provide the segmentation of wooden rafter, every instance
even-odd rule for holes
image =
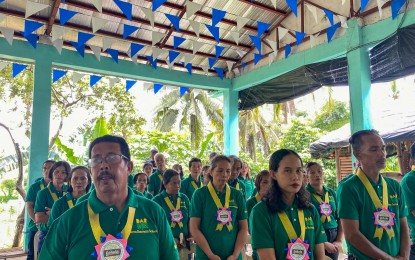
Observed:
[[[272,13],[284,16],[288,15],[287,14],[285,11],[277,9],[275,9],[271,7],[264,5],[260,3],[248,0],[240,0],[238,1],[243,2],[247,4],[261,9]]]
[[[162,40],[159,45],[161,49],[162,48],[163,48],[171,35],[174,29],[174,27],[172,24],[171,26],[163,40]],[[179,15],[180,19],[182,18],[186,11],[186,7],[184,6],[180,12]]]
[[[61,0],[55,0],[53,3],[52,9],[50,14],[49,19],[45,33],[46,35],[50,35],[52,30],[52,27],[54,23],[59,7],[61,2]]]

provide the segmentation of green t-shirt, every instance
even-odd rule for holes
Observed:
[[[91,253],[93,253],[97,244],[90,225],[88,213],[88,203],[95,214],[99,212],[99,220],[101,227],[106,234],[110,234],[114,236],[121,232],[126,224],[130,206],[136,208],[131,233],[126,244],[132,248],[129,259],[146,259],[150,260],[157,259],[179,259],[177,248],[164,213],[163,209],[158,205],[152,201],[136,195],[129,189],[126,205],[120,214],[115,206],[108,206],[99,200],[96,195],[96,191],[93,191],[87,201],[82,202],[66,212],[52,224],[42,248],[39,259],[45,260],[64,259],[92,260]]]
[[[337,228],[339,219],[338,220],[337,204],[336,193],[331,189],[325,186],[323,186],[323,190],[328,193],[330,207],[331,205],[332,212],[330,216],[330,221],[328,221],[328,217],[327,219],[326,217],[323,223],[323,228],[326,229],[330,229]],[[312,186],[308,183],[305,188],[310,192],[311,201],[321,216],[325,216],[320,212],[320,202],[316,199],[314,195],[319,196],[324,203],[325,199],[325,193],[324,194],[320,194],[316,192]]]
[[[398,182],[387,177],[383,177],[388,187],[389,202],[389,206],[395,214],[395,223],[392,227],[394,231],[395,235],[391,240],[384,231],[381,240],[374,238],[374,235],[376,226],[373,219],[376,208],[371,199],[365,187],[357,175],[353,175],[346,180],[340,183],[337,190],[337,195],[339,218],[342,219],[359,220],[359,231],[374,245],[393,257],[399,255],[400,245],[400,218],[406,217],[408,214],[403,198],[402,192]],[[359,260],[369,259],[371,258],[359,251],[346,240],[349,253],[355,255]],[[367,178],[382,202],[382,191],[383,185],[380,177],[378,183],[373,182],[370,178]]]
[[[185,194],[191,201],[191,199],[195,190],[201,187],[203,182],[196,182],[190,175],[181,181],[181,186],[180,193],[181,193]],[[193,186],[194,184],[196,187],[196,188]]]
[[[163,175],[159,170],[156,170],[149,178],[149,183],[147,188],[148,192],[153,192],[153,196],[156,196],[160,191]]]
[[[245,196],[246,200],[250,198],[252,195],[253,191],[255,187],[254,180],[251,178],[246,177],[245,180],[243,177],[239,176],[238,179],[239,180],[245,185]]]
[[[217,215],[218,208],[214,202],[206,185],[204,187],[197,189],[193,195],[191,205],[190,218],[200,218],[200,229],[207,241],[213,253],[224,259],[228,257],[233,253],[238,232],[239,231],[238,226],[239,221],[247,219],[247,215],[245,201],[241,192],[231,187],[230,200],[229,207],[232,213],[232,224],[233,228],[230,232],[227,227],[224,225],[221,231],[217,231],[216,228],[218,224]],[[196,259],[208,259],[205,253],[196,244]],[[216,192],[223,206],[225,202],[225,189],[224,192]],[[243,259],[240,254],[238,259]]]
[[[287,252],[285,251],[292,238],[289,238],[285,229],[277,213],[272,213],[268,208],[266,202],[260,201],[252,210],[250,220],[252,247],[254,249],[273,248],[277,259],[286,259]],[[310,259],[314,260],[314,250],[316,244],[327,242],[326,235],[321,223],[319,214],[314,206],[311,204],[309,208],[303,209],[304,213],[306,231],[304,240],[307,240],[309,244]],[[297,235],[301,234],[301,229],[298,216],[298,205],[296,200],[291,207],[286,205],[284,210],[290,220]]]
[[[246,203],[246,191],[244,183],[239,179],[237,177],[236,179],[231,182],[232,181],[228,181],[229,186],[232,187],[241,192]]]
[[[48,223],[48,227],[50,227],[54,220],[55,220],[59,217],[70,208],[69,207],[72,201],[72,207],[77,204],[76,203],[77,199],[73,198],[71,193],[66,193],[64,196],[59,199],[54,203],[49,216]]]
[[[65,193],[67,186],[64,184],[62,187],[62,191],[58,192],[51,181],[46,188],[38,192],[36,199],[34,210],[35,213],[40,212],[46,212],[46,211],[45,207],[52,208],[55,202],[51,194],[55,194],[58,199],[62,197]],[[39,227],[40,232],[41,231],[46,231],[48,230],[47,223],[41,223]]]
[[[410,171],[404,176],[400,183],[405,200],[406,205],[408,210],[408,215],[407,219],[409,228],[410,228],[410,233],[411,239],[415,244],[415,218],[412,212],[415,208],[415,171]]]
[[[37,193],[46,187],[47,187],[47,183],[46,182],[45,183],[43,178],[39,179],[41,180],[36,181],[29,187],[26,198],[26,202],[33,202],[33,203],[35,207],[36,203]],[[28,230],[33,231],[37,231],[38,229],[34,221],[29,217],[29,219]]]
[[[87,193],[83,195],[76,200],[76,205],[77,205],[84,201],[88,199],[93,190],[96,190],[94,189],[89,189],[91,190]]]
[[[172,232],[175,239],[180,239],[180,233],[183,233],[188,238],[189,229],[188,224],[189,226],[189,218],[190,204],[189,200],[186,195],[179,192],[178,197],[180,197],[180,210],[182,213],[183,218],[181,221],[183,225],[182,229],[176,222],[175,227],[171,227]],[[168,206],[164,198],[168,197],[172,203],[173,207],[176,207],[177,199],[173,199],[172,196],[168,195],[164,189],[163,191],[153,198],[153,201],[161,206],[165,212],[168,222],[172,225],[172,216],[169,214],[172,212]]]
[[[146,191],[143,192],[145,193],[140,193],[146,198],[152,200],[154,196],[148,192]]]

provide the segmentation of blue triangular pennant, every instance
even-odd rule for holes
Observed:
[[[0,0],[0,3],[4,2],[6,0]]]
[[[27,20],[25,20],[24,33],[23,35],[26,36],[31,34],[35,31],[37,30],[45,24],[43,24],[38,22]]]
[[[189,74],[192,75],[192,63],[187,63],[186,66],[185,66]]]
[[[181,97],[190,89],[188,87],[180,87],[180,97]]]
[[[53,83],[54,83],[64,76],[65,75],[67,74],[67,71],[59,70],[54,69],[53,72]]]
[[[157,94],[159,90],[163,87],[163,84],[159,84],[155,83],[153,87],[154,89],[154,94]]]
[[[186,39],[181,37],[175,36],[173,38],[173,45],[174,49],[177,49]]]
[[[259,53],[261,53],[261,38],[262,37],[258,36],[249,35],[249,36],[253,42],[255,47],[258,49]]]
[[[20,64],[13,63],[12,66],[12,75],[13,79],[15,77],[25,69],[28,65]]]
[[[217,58],[208,58],[209,67],[211,70],[213,66],[217,60]]]
[[[361,10],[359,11],[363,12],[367,5],[369,1],[370,0],[361,0]]]
[[[82,32],[78,32],[78,43],[79,45],[83,45],[95,36],[95,35],[87,33]]]
[[[169,14],[165,14],[165,15],[169,20],[172,24],[173,26],[176,30],[176,31],[180,32],[180,17],[178,16],[173,15]]]
[[[180,54],[180,52],[172,51],[174,50],[169,50],[169,63],[172,63]]]
[[[154,59],[153,61],[153,57],[148,55],[146,57],[149,62],[150,62],[151,66],[155,69],[157,69],[157,59]]]
[[[258,20],[257,25],[258,35],[256,36],[260,36],[258,37],[262,36],[262,35],[270,26],[270,24],[262,22],[259,22]]]
[[[129,25],[125,24],[124,23],[123,38],[124,39],[125,39],[135,32],[140,28],[138,27]]]
[[[226,11],[221,10],[213,8],[212,9],[212,26],[216,26],[225,16],[226,15]]]
[[[219,33],[219,27],[212,26],[207,24],[205,24],[205,25],[209,31],[218,43],[220,42]]]
[[[214,69],[222,80],[223,80],[224,73],[224,69],[219,67],[214,67]]]
[[[220,55],[225,48],[225,47],[217,45],[215,46],[216,50],[216,58],[219,58]]]
[[[244,70],[245,69],[247,64],[245,63],[247,62],[242,62],[241,64],[243,72]]]
[[[392,19],[395,19],[397,16],[399,12],[402,7],[406,2],[406,0],[395,0],[391,2]]]
[[[340,26],[341,22],[339,22],[334,25],[326,29],[327,39],[328,37],[328,42],[330,42],[338,27]]]
[[[126,17],[131,21],[132,19],[132,5],[131,3],[125,2],[118,0],[113,0],[115,3]]]
[[[254,53],[254,65],[256,65],[263,57],[263,55],[256,53]]]
[[[91,75],[90,76],[90,87],[93,87],[102,77],[103,76]]]
[[[334,23],[334,17],[332,12],[328,10],[324,9],[323,10],[327,17],[331,25],[335,24]]]
[[[71,18],[77,14],[79,13],[74,11],[63,9],[64,8],[59,8],[60,21],[60,25],[62,26],[68,22]]]
[[[152,10],[153,12],[157,10],[160,6],[164,4],[167,0],[153,0],[152,3]]]
[[[126,80],[126,92],[130,91],[128,90],[130,89],[135,85],[137,81],[131,80]]]
[[[118,50],[113,49],[109,48],[106,49],[106,50],[110,55],[115,62],[118,63]]]
[[[144,45],[133,43],[131,43],[130,48],[131,53],[131,57],[135,56],[144,46]]]
[[[286,2],[290,9],[291,9],[295,16],[297,16],[297,0],[286,0]]]
[[[289,54],[290,56],[291,50],[291,45],[289,44],[288,43],[285,47],[285,58],[288,58]]]
[[[306,35],[305,33],[296,31],[295,33],[296,37],[296,44],[297,46],[300,45],[300,44],[303,40]]]
[[[25,33],[24,32],[20,32],[29,43],[35,48],[37,47],[38,35],[36,34],[31,34],[25,35]]]
[[[83,57],[84,57],[85,45],[83,44],[79,44],[76,42],[70,41],[71,45],[73,45],[79,54]]]

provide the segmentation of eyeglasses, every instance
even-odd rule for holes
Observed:
[[[121,154],[108,154],[105,158],[101,157],[97,157],[89,159],[88,161],[88,165],[92,168],[97,167],[95,166],[101,165],[104,160],[105,160],[106,163],[111,164],[116,164],[121,162],[122,158],[126,159],[128,162],[128,158],[125,156]]]

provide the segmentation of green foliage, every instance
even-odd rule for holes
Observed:
[[[10,198],[17,195],[16,190],[16,179],[4,179],[6,180],[2,180],[2,181],[0,184],[0,189],[5,197]]]
[[[350,115],[349,110],[345,102],[335,101],[327,102],[316,116],[314,122],[312,123],[313,127],[318,128],[325,131],[332,131],[337,129],[341,127],[350,121]]]
[[[250,169],[251,175],[251,177],[255,178],[255,177],[260,171],[269,169],[269,155],[266,155],[259,150],[256,150],[256,161],[255,161],[251,158],[249,154],[242,151],[239,156],[241,159],[247,163]]]
[[[400,170],[398,158],[397,156],[391,156],[386,159],[386,166],[383,172],[400,172]]]

